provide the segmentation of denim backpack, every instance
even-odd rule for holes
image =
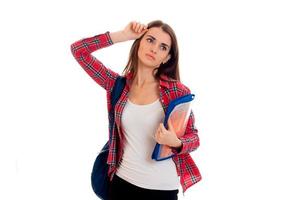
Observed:
[[[116,102],[118,101],[125,86],[126,81],[126,77],[118,76],[116,80],[112,91],[111,98],[111,104],[112,106],[109,113],[109,140],[103,147],[99,154],[95,159],[91,175],[91,183],[93,190],[98,197],[103,200],[107,200],[108,199],[108,195],[109,187],[110,182],[108,174],[109,165],[107,164],[107,160],[109,151],[109,147],[111,140],[113,127],[115,126],[114,114],[114,110]]]

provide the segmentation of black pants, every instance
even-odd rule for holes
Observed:
[[[177,200],[178,198],[177,199],[178,190],[157,190],[145,189],[134,185],[122,179],[116,175],[114,175],[114,177],[110,186],[109,196],[109,200],[114,200],[131,199],[152,200]]]

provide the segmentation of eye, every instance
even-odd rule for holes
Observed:
[[[146,39],[146,40],[151,43],[153,42],[153,39],[149,38]]]
[[[161,50],[166,51],[168,49],[164,46],[161,46]]]

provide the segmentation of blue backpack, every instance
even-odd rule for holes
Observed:
[[[94,162],[94,163],[91,176],[91,183],[93,190],[98,197],[103,200],[107,200],[108,199],[108,195],[110,182],[108,174],[109,164],[108,166],[107,161],[109,150],[109,146],[112,139],[111,140],[112,135],[112,131],[115,124],[114,115],[114,108],[117,101],[118,101],[125,86],[126,81],[126,77],[118,76],[116,80],[112,91],[111,98],[111,104],[112,106],[109,113],[109,140],[103,147],[99,154],[96,158]]]

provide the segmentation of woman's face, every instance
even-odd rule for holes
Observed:
[[[156,27],[153,27],[148,30],[143,37],[140,42],[140,45],[138,50],[138,54],[139,62],[140,62],[145,65],[151,67],[158,67],[161,63],[165,63],[170,57],[169,53],[171,46],[171,37],[165,32],[160,28]]]

